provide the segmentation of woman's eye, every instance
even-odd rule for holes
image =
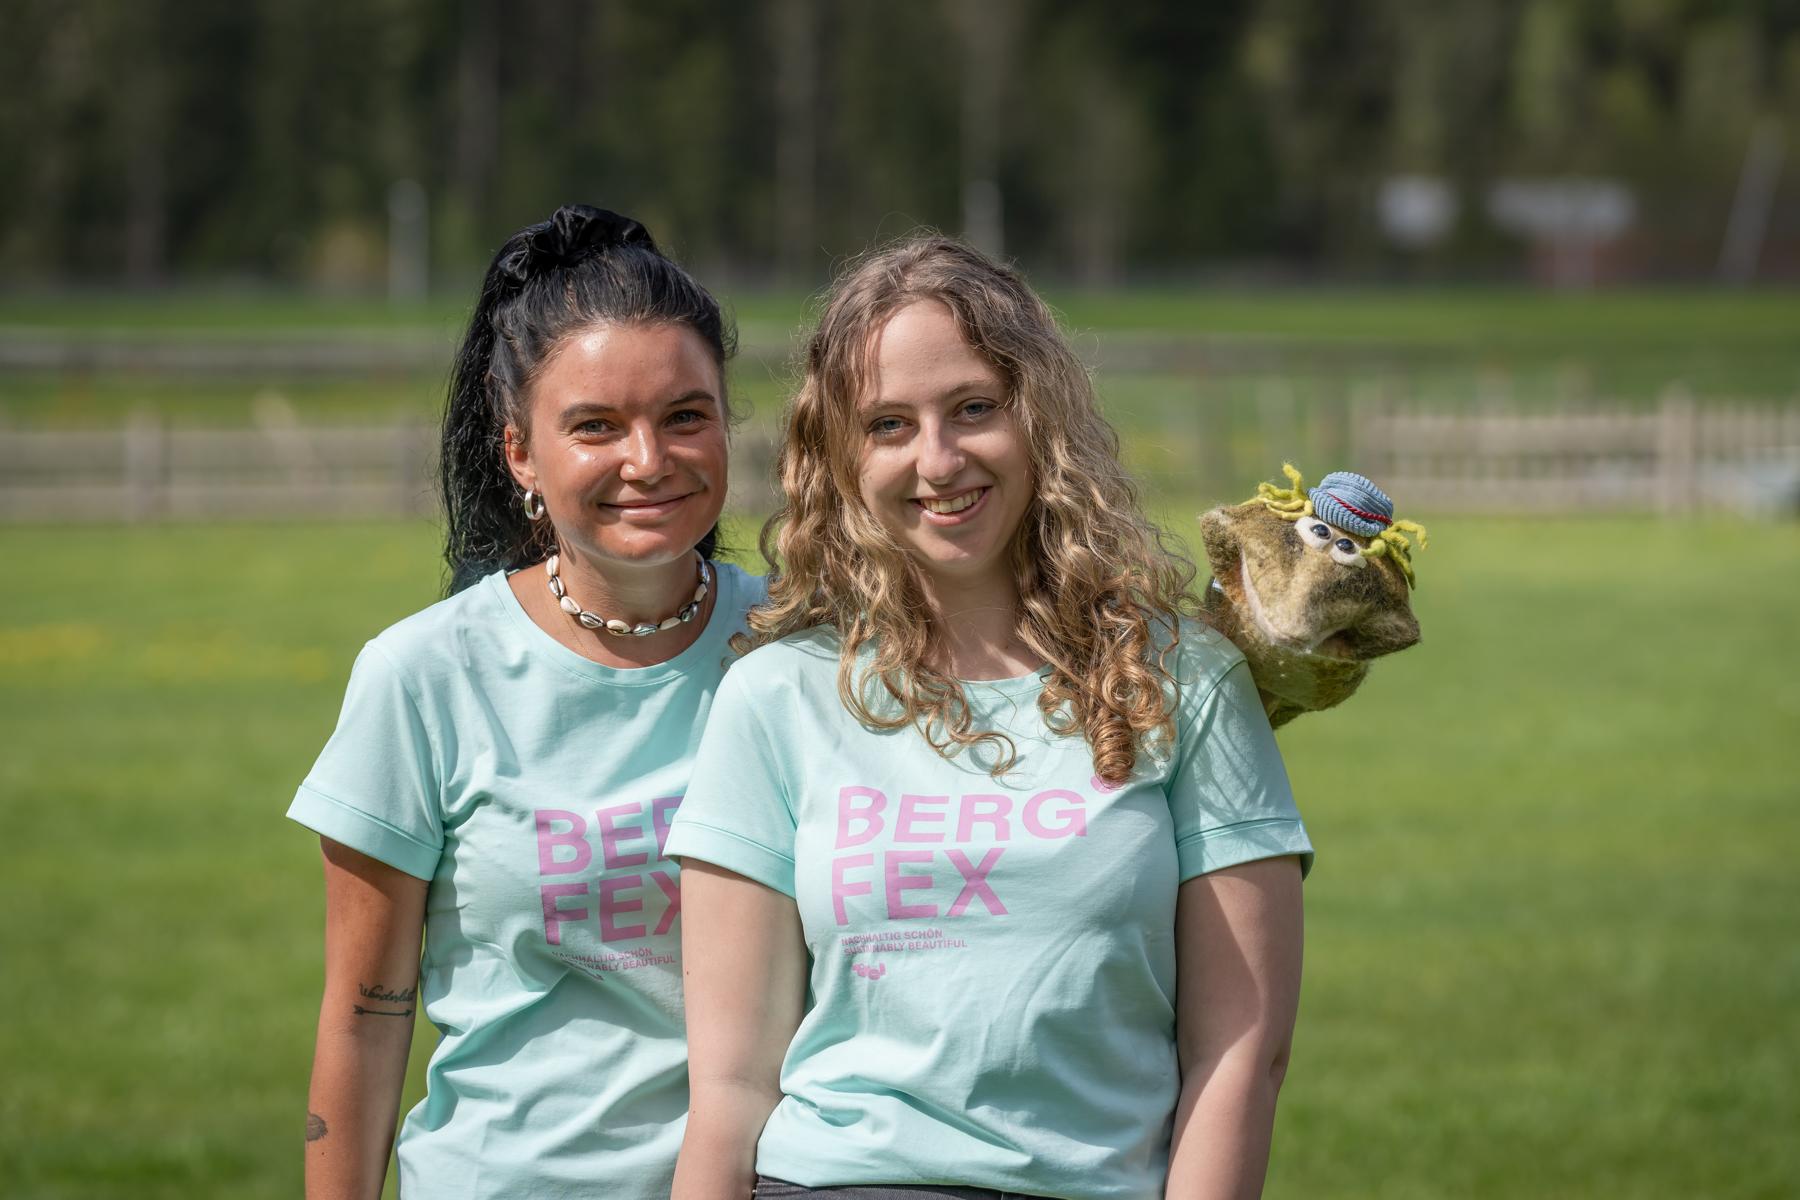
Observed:
[[[670,415],[668,422],[673,425],[689,425],[704,421],[704,415],[696,410],[681,410]]]
[[[978,418],[985,416],[996,410],[998,406],[994,401],[983,399],[970,400],[964,405],[961,411],[965,417]]]
[[[876,436],[889,436],[897,433],[904,428],[904,421],[896,417],[883,417],[871,422],[869,426],[869,432]]]

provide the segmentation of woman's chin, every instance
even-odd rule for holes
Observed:
[[[700,530],[631,529],[627,530],[612,526],[571,547],[598,569],[604,571],[609,564],[628,569],[653,567],[690,558],[712,525]]]

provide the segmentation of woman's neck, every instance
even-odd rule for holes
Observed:
[[[940,664],[954,679],[987,680],[1017,677],[1040,667],[1044,660],[1017,638],[1018,612],[1017,594],[1010,580],[967,584],[927,578],[924,582]]]
[[[635,626],[641,623],[659,624],[691,601],[700,578],[696,553],[670,562],[641,567],[599,566],[578,552],[561,549],[557,569],[567,596],[584,610],[606,620],[618,619]],[[701,608],[689,621],[647,636],[624,636],[585,627],[563,608],[549,589],[546,569],[540,564],[515,573],[508,582],[529,616],[556,639],[583,656],[604,665],[622,667],[649,666],[673,658],[697,641],[717,600],[717,573]]]
[[[688,603],[699,581],[698,554],[690,553],[669,562],[646,565],[608,563],[604,568],[583,554],[564,547],[559,554],[559,574],[568,592],[584,609],[609,619],[616,618],[634,625],[643,622],[658,623]]]

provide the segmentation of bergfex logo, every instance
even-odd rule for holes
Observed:
[[[630,940],[669,933],[680,911],[678,882],[672,870],[626,873],[629,868],[667,862],[662,855],[670,826],[682,797],[676,796],[599,808],[594,814],[603,870],[591,891],[588,882],[541,883],[540,890],[546,942],[561,946],[564,924],[597,919],[601,942]],[[568,810],[540,809],[534,813],[540,876],[574,875],[589,870],[595,853],[588,839],[589,823],[581,814]],[[666,900],[668,906],[652,931],[642,920],[628,921],[630,914],[643,912],[645,890],[652,885]],[[645,841],[654,835],[655,850],[626,848],[630,843]]]
[[[946,845],[940,850],[959,876],[959,889],[946,910],[937,903],[907,900],[906,893],[934,888],[933,875],[908,872],[907,867],[934,863],[939,849],[890,849],[883,852],[880,875],[888,920],[901,920],[962,915],[978,901],[989,915],[1004,916],[1009,912],[989,881],[1017,827],[1021,838],[1052,840],[1086,836],[1085,796],[1066,789],[1050,789],[1036,793],[1019,805],[1011,795],[996,793],[965,793],[954,805],[950,796],[902,794],[891,810],[888,795],[870,786],[845,786],[839,791],[835,848],[841,850],[872,842],[892,824],[891,843],[971,845],[979,828],[985,832],[982,841],[995,843],[976,862],[962,849]],[[845,902],[850,897],[874,894],[873,878],[855,878],[852,873],[873,872],[876,856],[873,852],[835,856],[830,867],[835,920],[839,926],[849,925]]]

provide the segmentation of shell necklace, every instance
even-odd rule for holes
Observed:
[[[633,625],[622,620],[605,618],[585,610],[567,594],[559,573],[559,553],[552,553],[546,563],[548,587],[562,610],[588,629],[605,631],[616,636],[646,636],[670,629],[692,620],[700,611],[707,596],[712,575],[712,567],[703,557],[699,557],[699,581],[691,599],[673,615],[657,623],[646,622]]]

